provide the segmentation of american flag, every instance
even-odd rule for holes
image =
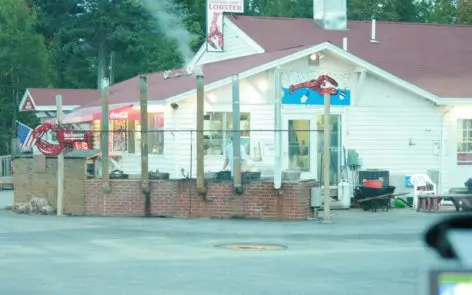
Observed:
[[[20,142],[21,150],[25,151],[26,150],[30,150],[33,144],[34,140],[32,136],[33,129],[19,122],[17,122],[17,135]]]

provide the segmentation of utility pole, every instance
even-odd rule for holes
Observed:
[[[109,60],[109,67],[108,65],[109,72],[109,84],[112,85],[114,84],[114,70],[115,52],[111,50]]]
[[[330,151],[331,129],[330,114],[331,94],[325,94],[324,97],[324,140],[323,163],[323,175],[324,197],[324,220],[325,224],[330,222],[330,200],[331,202],[330,193]]]
[[[98,61],[97,74],[97,87],[99,91],[102,90],[102,82],[106,75],[105,73],[106,71],[106,58],[105,35],[105,31],[104,26],[101,22],[98,29],[98,48],[97,57]]]

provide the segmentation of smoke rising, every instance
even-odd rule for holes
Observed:
[[[190,42],[194,39],[195,35],[187,31],[187,30],[183,24],[183,17],[176,11],[172,12],[174,4],[169,0],[142,0],[143,6],[157,21],[163,33],[169,38],[173,40],[177,43],[178,50],[185,64],[188,64],[192,58],[194,54],[190,46]]]

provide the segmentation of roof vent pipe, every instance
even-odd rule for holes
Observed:
[[[372,19],[371,32],[371,37],[370,42],[373,43],[379,43],[376,39],[376,20],[374,19]]]
[[[345,37],[343,39],[343,50],[347,51],[348,49],[348,39],[349,38]]]

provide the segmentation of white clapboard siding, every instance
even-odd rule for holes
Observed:
[[[263,49],[259,46],[244,33],[235,25],[225,17],[224,20],[224,52],[206,52],[206,47],[203,49],[204,51],[196,63],[199,64],[205,64],[209,63],[214,62],[246,56],[263,52]],[[205,44],[202,46],[207,46]]]
[[[171,173],[171,178],[176,172],[174,169],[175,166],[173,160],[175,156],[175,143],[174,141],[175,133],[170,131],[174,128],[174,111],[170,107],[165,110],[164,115],[164,153],[163,155],[148,154],[149,164],[149,170],[155,171],[159,170],[160,172]],[[124,153],[122,158],[118,161],[124,173],[136,175],[141,173],[141,153],[132,154]]]
[[[458,117],[452,113],[454,113],[454,108],[452,112],[448,112],[444,117],[443,128],[445,132],[443,133],[444,147],[443,163],[444,167],[444,173],[442,181],[443,185],[443,193],[451,188],[464,187],[468,178],[472,177],[472,167],[469,165],[457,165],[457,153],[458,131],[457,133],[458,125]],[[454,107],[458,109],[466,110],[468,106],[462,106],[458,107]]]
[[[439,154],[434,154],[434,144],[441,141],[441,109],[428,100],[418,97],[405,90],[400,89],[381,79],[369,75],[366,79],[361,92],[355,101],[355,105],[346,110],[344,120],[344,144],[346,148],[356,150],[361,158],[363,163],[362,169],[387,169],[392,176],[402,180],[405,176],[417,173],[427,174],[427,170],[439,170],[441,158]]]
[[[178,120],[178,127],[176,132],[176,142],[178,142],[178,148],[175,149],[175,161],[172,162],[177,166],[176,170],[180,172],[183,168],[187,174],[192,170],[192,176],[195,177],[196,173],[196,133],[189,130],[196,130],[196,112],[195,105],[191,98],[179,104],[179,110],[175,112],[175,119]],[[253,161],[252,158],[254,155],[254,148],[259,142],[264,143],[273,143],[273,105],[253,105],[249,106],[241,105],[241,112],[250,112],[251,120],[251,129],[256,129],[251,132],[251,153],[248,163],[251,168],[256,169],[263,167],[270,166],[273,160],[273,155],[266,155],[262,161]],[[214,172],[221,171],[225,157],[216,155],[207,155],[205,158],[205,172]],[[226,105],[221,111],[231,112],[231,105]]]
[[[444,114],[442,122],[443,126],[442,127],[443,132],[442,136],[443,144],[443,153],[441,177],[441,192],[445,192],[454,187],[463,186],[464,181],[460,183],[465,177],[456,178],[457,158],[457,150],[455,134],[454,129],[457,127],[453,123],[451,114]]]

